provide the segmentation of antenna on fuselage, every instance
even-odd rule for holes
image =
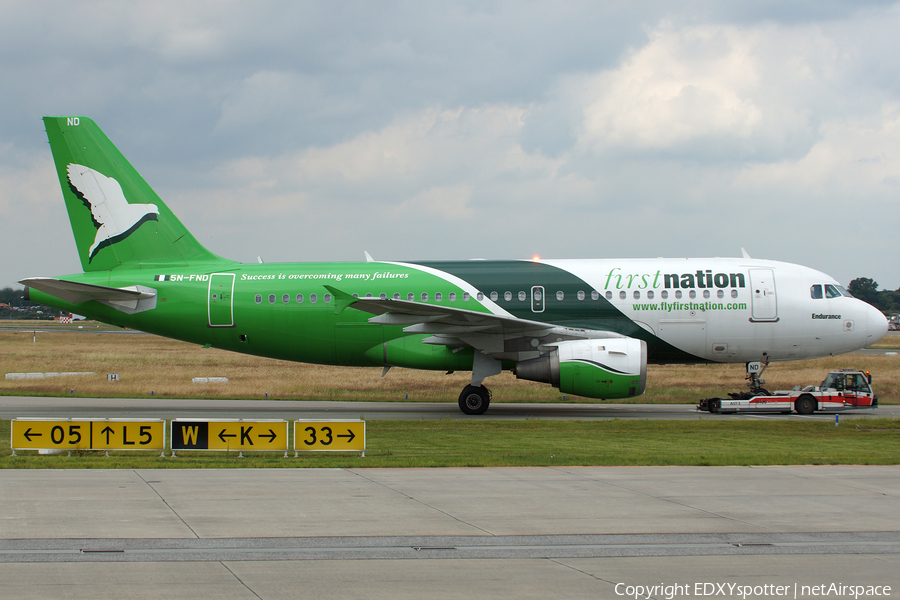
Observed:
[[[742,247],[741,249],[742,255],[743,258],[747,259],[751,259],[750,255],[748,254],[746,250]]]
[[[366,262],[375,262],[371,255],[366,251],[364,251],[365,259],[366,257]]]

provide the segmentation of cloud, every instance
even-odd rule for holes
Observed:
[[[39,115],[80,113],[93,117],[198,238],[218,253],[245,260],[358,259],[363,248],[385,258],[574,257],[736,254],[743,244],[754,254],[809,264],[845,280],[865,274],[895,288],[899,283],[887,246],[865,262],[874,272],[861,273],[859,255],[797,240],[810,226],[810,206],[845,216],[849,199],[870,240],[890,239],[899,224],[890,204],[896,196],[896,126],[900,92],[896,34],[900,13],[896,4],[832,2],[770,6],[695,0],[685,3],[605,4],[479,3],[351,5],[306,3],[81,4],[6,3],[0,28],[3,121],[0,126],[3,239],[24,247],[33,237],[21,225],[37,217],[41,228],[61,219],[52,239],[70,239],[52,165],[44,174],[31,156],[50,163]],[[24,276],[58,263],[28,258]]]
[[[768,25],[746,28],[718,25],[705,25],[676,29],[664,24],[651,33],[649,44],[637,49],[616,68],[567,82],[576,102],[582,107],[583,118],[577,143],[588,152],[666,155],[676,159],[731,160],[771,160],[773,156],[803,153],[815,137],[811,101],[817,88],[822,87],[821,74],[816,72],[815,59],[829,44],[815,28],[785,28]]]
[[[395,218],[407,220],[411,218],[437,218],[444,222],[451,222],[464,220],[472,216],[473,210],[467,205],[471,197],[471,187],[466,185],[447,187],[433,187],[419,193],[413,198],[402,203],[394,208],[392,212]]]
[[[0,262],[0,287],[11,286],[21,278],[38,275],[48,275],[58,272],[75,272],[81,269],[65,207],[62,200],[55,167],[49,153],[24,153],[16,151],[8,144],[0,147],[0,240],[3,240],[6,259]],[[30,270],[32,264],[39,265],[40,272]]]
[[[734,180],[737,185],[761,188],[788,190],[806,195],[811,193],[836,199],[857,196],[861,190],[866,190],[866,194],[895,203],[900,195],[900,104],[892,102],[884,105],[880,112],[866,117],[844,120],[829,120],[819,127],[820,138],[803,158],[764,164],[747,165]]]
[[[376,203],[380,206],[400,206],[416,199],[435,198],[447,193],[448,197],[461,198],[461,190],[484,186],[497,179],[519,180],[552,175],[559,162],[523,150],[518,142],[526,108],[510,106],[485,106],[465,109],[427,109],[404,115],[377,131],[364,132],[345,142],[274,157],[259,156],[230,162],[219,172],[228,174],[217,178],[244,190],[247,196],[260,197],[290,188],[324,201],[337,197],[350,204]]]

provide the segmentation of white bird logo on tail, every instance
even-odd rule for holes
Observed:
[[[86,166],[75,164],[69,164],[67,170],[69,182],[74,192],[90,209],[94,223],[98,228],[94,242],[89,250],[89,261],[102,248],[124,239],[134,231],[146,220],[158,220],[159,208],[154,204],[129,204],[118,181]]]

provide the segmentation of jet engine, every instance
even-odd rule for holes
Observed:
[[[647,345],[642,339],[626,338],[595,339],[566,341],[550,344],[555,347],[548,353],[538,358],[517,363],[515,371],[517,378],[553,384],[560,392],[605,400],[632,397],[643,394],[646,386],[647,360]]]

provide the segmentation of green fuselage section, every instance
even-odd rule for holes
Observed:
[[[468,261],[432,263],[274,263],[262,264],[214,263],[187,268],[151,267],[94,272],[64,276],[59,279],[115,288],[142,286],[156,291],[156,307],[133,314],[93,301],[72,304],[32,288],[30,300],[108,323],[203,345],[272,358],[318,364],[365,366],[380,365],[365,354],[385,342],[407,337],[406,347],[422,355],[408,359],[415,368],[448,369],[471,369],[472,349],[454,352],[444,346],[421,344],[423,336],[404,332],[403,327],[368,323],[372,314],[341,305],[325,286],[359,297],[396,298],[485,313],[498,312],[562,326],[611,331],[645,339],[652,346],[660,346],[658,338],[649,335],[603,298],[589,304],[576,299],[577,289],[585,290],[586,284],[565,271],[530,261]],[[535,307],[532,290],[537,286],[554,293],[562,291],[568,301],[547,303],[545,307]]]

